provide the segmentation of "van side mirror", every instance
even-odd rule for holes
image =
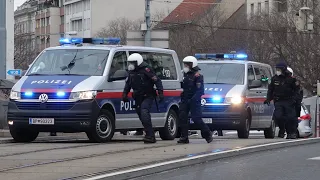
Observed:
[[[27,70],[22,70],[21,76],[24,76],[26,74]]]
[[[108,82],[111,82],[119,80],[123,80],[127,78],[128,76],[128,72],[125,70],[117,70],[110,78],[109,76]]]
[[[249,84],[248,88],[250,89],[254,88],[258,88],[262,86],[262,84],[261,80],[252,80]]]

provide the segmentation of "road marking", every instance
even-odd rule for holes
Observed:
[[[247,150],[264,147],[275,145],[286,144],[294,142],[308,141],[309,140],[320,139],[318,138],[308,138],[310,139],[291,140],[279,142],[265,144],[247,147],[231,150],[229,150],[221,152],[216,152],[205,154],[189,157],[175,160],[159,163],[154,164],[141,167],[139,167],[131,169],[119,171],[117,172],[109,173],[97,176],[85,179],[83,180],[99,180],[105,178],[112,177],[118,175],[124,174],[131,173],[143,170],[155,168],[172,164],[177,163],[198,159],[211,156],[214,155],[223,154],[240,151]]]
[[[312,157],[314,158],[310,158],[307,160],[320,160],[320,157]]]

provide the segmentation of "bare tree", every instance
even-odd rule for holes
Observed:
[[[124,17],[120,18],[118,18],[109,22],[107,26],[107,27],[101,29],[97,34],[98,37],[118,37],[121,39],[121,43],[122,45],[126,44],[126,38],[128,29],[129,30],[139,30],[140,28],[140,24],[141,24],[139,20],[133,21],[128,19]]]
[[[18,69],[27,69],[29,64],[31,64],[37,55],[33,45],[34,43],[34,39],[32,39],[32,34],[30,33],[24,33],[19,27],[19,25],[15,24],[14,31],[14,67]]]
[[[266,63],[273,64],[280,61],[285,61],[294,71],[295,76],[302,81],[302,83],[306,89],[312,91],[312,86],[320,76],[320,63],[319,59],[320,55],[320,47],[318,43],[320,39],[319,28],[319,9],[313,6],[313,14],[315,18],[313,24],[314,24],[314,28],[313,32],[301,31],[297,28],[297,15],[302,5],[292,1],[288,10],[288,12],[282,13],[272,11],[269,15],[265,16],[257,15],[253,17],[250,22],[250,28],[257,30],[250,32],[249,51],[251,56],[257,61],[268,62]]]

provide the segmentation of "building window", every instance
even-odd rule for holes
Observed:
[[[269,1],[265,1],[265,10],[266,14],[269,14]]]
[[[254,4],[251,4],[251,12],[250,10],[251,15],[254,15]]]
[[[83,30],[87,30],[87,19],[84,19],[83,28]]]
[[[288,9],[287,4],[288,6],[287,1],[288,0],[279,0],[278,2],[277,0],[278,6],[278,12],[287,12]]]
[[[260,16],[261,12],[261,3],[258,3],[258,13]]]
[[[87,20],[87,29],[90,30],[91,28],[91,19],[89,17]]]
[[[61,24],[64,24],[64,16],[61,16]]]
[[[46,26],[50,25],[50,18],[48,16],[46,19]]]

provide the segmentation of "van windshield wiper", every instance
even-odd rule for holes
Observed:
[[[75,76],[85,76],[80,74],[74,74],[66,73],[64,74],[56,74],[58,75],[62,75]]]
[[[36,73],[32,73],[27,75],[28,76],[51,76],[55,74],[46,74]]]

